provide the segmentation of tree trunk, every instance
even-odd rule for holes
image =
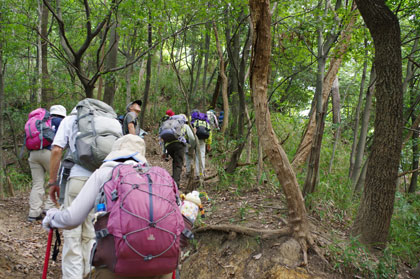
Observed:
[[[41,53],[41,103],[43,107],[48,107],[52,105],[53,99],[53,92],[52,85],[49,74],[48,69],[48,44],[47,40],[48,36],[48,18],[49,14],[48,9],[43,3],[44,2],[40,1],[40,15],[41,13],[40,19]]]
[[[334,140],[332,154],[329,165],[328,173],[330,173],[332,169],[333,164],[336,150],[339,140],[340,142],[341,120],[341,109],[339,88],[339,84],[338,77],[334,80],[333,86],[331,92],[333,108]]]
[[[140,127],[143,128],[144,126],[146,109],[148,102],[149,93],[151,80],[151,73],[152,55],[151,51],[149,51],[146,66],[146,82],[145,87],[142,104],[142,108],[140,116]],[[149,14],[148,35],[148,47],[151,48],[152,46],[152,35],[151,12],[149,9]]]
[[[370,246],[383,247],[388,239],[390,224],[393,211],[402,141],[403,117],[402,65],[400,30],[398,19],[394,13],[388,8],[383,0],[356,0],[358,7],[374,41],[375,51],[375,58],[374,63],[377,74],[376,99],[376,115],[372,148],[367,169],[366,181],[360,205],[352,230],[352,235],[360,235],[360,241]]]
[[[227,170],[228,173],[233,173],[235,170],[239,161],[241,155],[246,143],[246,139],[250,136],[250,130],[244,138],[244,127],[246,106],[245,101],[245,94],[244,90],[245,84],[245,74],[247,61],[249,56],[249,52],[251,44],[251,31],[252,27],[251,26],[243,48],[242,57],[239,69],[238,78],[237,77],[238,84],[239,108],[237,136],[236,137],[238,143],[236,148],[231,157]]]
[[[0,173],[0,198],[4,198],[4,193],[5,171],[5,165],[4,161],[5,161],[2,145],[3,146],[4,131],[3,126],[4,128],[4,116],[3,118],[4,112],[4,70],[5,68],[3,64],[3,41],[4,40],[0,39],[0,168],[1,166]],[[2,13],[0,13],[0,22],[2,22]],[[2,33],[2,26],[0,23],[0,33]]]
[[[361,128],[360,131],[359,139],[357,143],[355,154],[355,160],[352,173],[351,179],[353,188],[356,190],[357,187],[355,187],[359,177],[363,161],[363,157],[365,153],[367,134],[369,128],[370,116],[373,95],[375,91],[376,79],[376,72],[374,66],[372,66],[370,77],[370,82],[367,90],[366,97],[365,106],[363,111]]]
[[[342,57],[346,51],[351,38],[352,31],[357,18],[356,8],[354,4],[353,5],[351,11],[349,23],[341,33],[341,39],[337,44],[336,50],[331,59],[329,69],[324,78],[325,64],[330,47],[335,39],[334,36],[329,36],[324,43],[322,37],[323,27],[318,32],[318,66],[315,99],[315,105],[311,109],[309,122],[307,128],[295,155],[292,161],[292,165],[295,170],[299,168],[307,159],[308,156],[312,149],[312,142],[316,135],[314,134],[318,124],[319,124],[320,114],[324,102],[327,102],[331,89],[332,85],[342,61]],[[336,4],[336,9],[342,4],[338,0]]]
[[[365,48],[365,56],[361,81],[359,94],[358,103],[356,109],[355,118],[355,122],[353,130],[353,140],[351,152],[350,157],[349,178],[351,177],[353,172],[355,160],[355,156],[357,139],[359,127],[360,115],[360,111],[362,106],[363,100],[364,86],[365,86],[367,70],[368,58],[367,59],[368,54],[367,41],[365,38],[364,42]]]
[[[419,128],[417,128],[417,132],[413,133],[412,140],[412,169],[415,170],[419,168],[419,150],[418,146],[419,142],[418,140],[419,136]],[[408,193],[415,193],[417,187],[418,175],[418,171],[416,171],[412,173],[412,174],[409,187],[408,189]],[[415,116],[413,116],[412,118],[414,122],[415,120]]]
[[[202,89],[203,95],[206,95],[206,84],[208,67],[208,63],[210,51],[210,40],[211,24],[209,21],[205,26],[206,33],[205,34],[204,53],[204,65],[203,72],[202,85]],[[211,107],[214,108],[215,108],[215,106]]]
[[[318,180],[318,174],[324,127],[325,125],[325,116],[327,108],[328,99],[333,83],[336,78],[341,62],[346,51],[351,38],[352,30],[357,18],[357,14],[355,11],[355,7],[353,4],[351,17],[349,23],[341,34],[341,39],[330,62],[330,66],[326,75],[325,76],[322,87],[322,93],[318,99],[317,97],[316,112],[317,115],[316,120],[316,133],[310,151],[310,159],[308,165],[308,170],[304,188],[304,195],[315,191]],[[319,105],[321,103],[321,108]]]
[[[108,54],[106,60],[106,67],[108,70],[117,67],[118,50],[119,38],[117,31],[117,22],[115,22],[109,27],[111,28],[110,32],[109,47]],[[111,106],[113,106],[114,99],[116,87],[116,76],[115,78],[116,73],[108,73],[108,78],[105,79],[105,87],[103,101]]]
[[[126,90],[125,103],[127,104],[131,102],[131,94],[132,88],[131,83],[131,79],[133,75],[134,68],[133,64],[126,69],[125,77],[126,83]],[[133,58],[131,54],[129,54],[126,59],[127,59],[127,63],[131,62]]]
[[[223,102],[224,118],[223,123],[221,129],[221,133],[224,134],[227,128],[229,120],[229,111],[228,94],[227,90],[228,82],[227,77],[225,73],[225,65],[223,57],[223,52],[222,52],[219,40],[217,28],[214,22],[213,21],[213,26],[217,48],[218,53],[219,57],[219,71],[222,81],[222,90]]]
[[[302,194],[299,187],[295,174],[289,162],[286,154],[282,148],[277,137],[274,132],[271,122],[270,113],[267,100],[267,91],[271,50],[271,16],[269,8],[269,0],[250,0],[249,3],[253,29],[254,33],[252,46],[251,71],[250,81],[256,118],[256,124],[259,137],[261,141],[264,152],[268,157],[276,173],[280,183],[283,187],[288,206],[290,223],[293,228],[293,235],[300,243],[304,252],[304,259],[307,263],[307,244],[313,245],[313,240],[309,228],[309,224]]]

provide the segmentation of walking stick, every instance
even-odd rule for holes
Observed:
[[[43,272],[42,277],[42,279],[46,279],[47,278],[47,274],[49,261],[50,254],[52,241],[53,233],[53,229],[51,229],[49,230],[47,246],[46,251],[44,262]]]

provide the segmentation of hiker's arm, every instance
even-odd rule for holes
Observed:
[[[55,203],[57,203],[57,199],[59,195],[59,187],[58,185],[54,185],[54,183],[57,183],[57,179],[58,171],[60,166],[60,162],[62,157],[63,148],[56,145],[53,145],[51,152],[50,163],[50,169],[48,185],[53,185],[49,187],[49,193],[51,200]]]
[[[135,126],[133,122],[129,122],[131,123],[128,123],[127,127],[128,126],[129,135],[130,134],[136,135]]]
[[[112,174],[112,168],[108,167],[98,169],[92,174],[70,206],[64,210],[55,212],[53,219],[51,221],[51,227],[56,228],[71,229],[81,224],[86,218],[91,210],[95,205],[95,201],[98,194],[103,184],[109,180]]]

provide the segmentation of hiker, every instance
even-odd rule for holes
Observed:
[[[127,105],[126,108],[126,112],[127,112],[124,117],[123,124],[123,133],[124,135],[128,134],[139,135],[140,133],[140,127],[138,121],[138,117],[141,110],[142,101],[140,100],[135,100]]]
[[[118,139],[113,145],[111,151],[100,168],[93,173],[71,206],[62,211],[54,208],[48,211],[43,221],[43,227],[47,229],[54,228],[69,228],[80,225],[92,209],[96,207],[95,223],[97,242],[92,251],[91,257],[95,268],[91,273],[89,278],[97,279],[120,278],[160,278],[169,279],[176,268],[178,262],[181,232],[185,233],[183,218],[181,214],[178,191],[172,178],[164,169],[157,167],[148,167],[145,155],[145,144],[142,138],[129,134]],[[148,205],[152,198],[151,192],[153,188],[153,207]],[[133,206],[140,203],[145,206]],[[149,242],[156,239],[159,241]]]
[[[195,157],[195,179],[199,178],[200,175],[204,175],[205,165],[205,161],[206,147],[209,152],[209,147],[211,143],[212,138],[212,134],[209,122],[205,113],[201,113],[200,111],[195,109],[191,114],[191,126],[195,129],[195,133],[198,139],[197,146],[198,144],[198,149],[199,153],[196,152]],[[191,166],[193,159],[190,152],[186,158],[186,169],[187,175],[191,175]],[[201,171],[199,163],[201,157]]]
[[[98,100],[88,98],[79,102],[73,110],[70,115],[63,119],[52,144],[52,149],[50,163],[50,170],[49,191],[51,199],[56,203],[60,189],[57,180],[57,176],[64,148],[70,150],[71,158],[74,164],[71,168],[65,190],[63,209],[68,208],[76,198],[90,176],[95,169],[99,167],[106,155],[111,151],[111,147],[113,143],[117,138],[122,136],[122,130],[116,114],[110,106]],[[92,219],[94,216],[93,211],[87,215],[82,225],[74,226],[63,232],[64,242],[62,256],[62,279],[81,279],[89,272],[90,268],[89,259],[90,251],[95,241],[95,234]],[[96,154],[91,154],[93,148]],[[96,140],[100,136],[100,141]]]
[[[224,118],[224,111],[220,111],[219,114],[218,120],[219,124],[219,127],[222,127]]]
[[[25,131],[25,143],[30,152],[28,160],[31,172],[32,180],[32,187],[29,199],[29,210],[28,221],[31,222],[42,219],[42,214],[54,206],[54,204],[49,197],[45,195],[45,172],[49,173],[49,169],[51,150],[51,142],[43,139],[42,145],[39,135],[28,134],[38,130],[32,128],[32,130]],[[52,130],[52,138],[53,138],[63,118],[66,117],[66,108],[61,105],[54,105],[50,107],[49,115],[45,109],[37,110],[40,114],[45,113],[43,116],[39,114],[31,112],[29,119],[25,127],[30,128],[31,116],[36,117],[31,121],[37,121],[36,115],[40,115],[41,117],[45,117],[47,129]],[[48,133],[44,129],[42,132],[43,136]],[[45,196],[45,203],[43,201]]]
[[[193,132],[187,123],[187,117],[183,114],[179,115],[174,115],[170,117],[165,121],[161,125],[159,129],[159,137],[163,142],[163,154],[162,156],[165,160],[167,157],[167,153],[173,159],[172,166],[172,176],[179,188],[181,178],[182,168],[184,164],[184,155],[187,148],[191,148],[191,146],[195,146],[195,141]]]
[[[212,130],[220,130],[219,123],[216,115],[214,110],[213,109],[209,109],[206,113]]]
[[[160,122],[160,125],[165,121],[170,118],[170,117],[175,115],[175,113],[170,109],[168,109],[165,114],[165,116],[163,116]]]

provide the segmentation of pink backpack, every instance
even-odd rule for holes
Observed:
[[[50,145],[54,138],[55,134],[51,126],[51,121],[50,114],[45,108],[39,108],[29,113],[28,120],[25,125],[25,144],[28,150],[37,150],[42,149]]]
[[[95,224],[96,237],[97,241],[93,249],[92,266],[105,266],[113,272],[120,276],[153,276],[172,273],[177,267],[180,250],[180,240],[184,227],[184,221],[179,208],[180,203],[178,190],[174,181],[167,171],[159,167],[149,167],[142,165],[119,164],[112,170],[112,178],[103,185],[96,202],[98,208],[105,204],[106,212],[99,218]]]

